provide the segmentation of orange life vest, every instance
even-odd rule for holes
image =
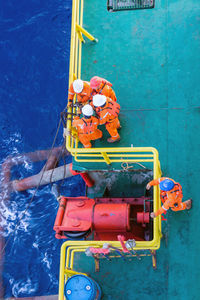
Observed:
[[[74,120],[72,126],[77,128],[78,134],[90,134],[94,132],[96,130],[99,123],[98,119],[96,117],[92,116],[89,118],[84,118],[84,117],[80,119],[80,118]]]
[[[175,202],[177,197],[178,198],[183,197],[182,191],[182,187],[178,182],[177,184],[174,180],[170,179],[171,180],[173,181],[175,185],[174,186],[172,190],[168,191],[162,191],[161,189],[160,194],[162,202],[164,202],[168,199],[169,195],[172,196],[173,196]]]
[[[73,99],[75,94],[77,94],[77,101],[82,103],[86,103],[91,97],[91,92],[90,83],[86,81],[83,81],[84,87],[83,85],[83,90],[79,93],[75,93],[74,89],[73,88],[73,82],[70,86],[68,94],[68,98],[71,103]]]
[[[117,117],[118,117],[120,109],[120,105],[116,102],[107,97],[107,99],[106,106],[104,107],[98,107],[97,106],[96,111],[99,116],[100,112],[106,111],[104,112],[109,112],[112,116]]]

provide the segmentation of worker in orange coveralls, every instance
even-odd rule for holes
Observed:
[[[105,96],[110,98],[114,101],[118,101],[117,100],[114,90],[110,87],[112,87],[112,84],[110,82],[103,78],[96,76],[95,76],[91,78],[90,82],[90,86],[92,90],[92,96],[94,96],[96,94],[101,94],[105,95]]]
[[[170,208],[174,211],[179,211],[187,209],[190,209],[191,207],[192,200],[190,199],[184,202],[182,202],[183,195],[182,192],[182,188],[180,184],[176,182],[172,179],[165,177],[163,177],[158,179],[150,181],[147,185],[146,188],[148,191],[152,186],[157,185],[159,185],[160,189],[160,194],[161,200],[163,204],[161,208],[156,211],[155,213],[153,212],[149,215],[153,218],[154,218],[164,213]]]
[[[99,124],[99,120],[95,117],[93,115],[93,109],[91,105],[87,104],[82,108],[83,119],[77,116],[76,116],[73,121],[72,126],[76,128],[77,130],[79,139],[85,148],[91,148],[92,146],[90,141],[93,140],[100,139],[102,136],[102,131],[98,129],[97,128]]]
[[[75,94],[77,94],[77,100],[78,102],[83,104],[83,105],[87,103],[91,98],[91,94],[92,90],[90,87],[90,83],[86,81],[80,80],[82,79],[76,79],[78,80],[74,80],[72,84],[70,85],[68,93],[68,103],[67,107],[70,107],[72,104],[74,97]]]
[[[110,143],[116,142],[120,140],[119,132],[116,130],[121,128],[120,123],[118,117],[120,109],[120,105],[114,101],[104,95],[100,95],[98,94],[94,96],[93,97],[93,104],[95,108],[97,114],[99,118],[99,123],[100,125],[105,124],[107,130],[111,136],[111,137],[106,140]]]

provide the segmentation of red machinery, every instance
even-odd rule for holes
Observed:
[[[136,198],[98,198],[92,199],[85,197],[61,197],[60,204],[54,226],[54,230],[56,231],[56,238],[61,239],[61,238],[78,239],[86,238],[89,234],[94,234],[94,240],[117,240],[117,236],[122,233],[126,239],[145,240],[150,240],[150,226],[151,226],[149,217],[150,205],[150,199],[146,197]]]

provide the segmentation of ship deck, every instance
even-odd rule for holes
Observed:
[[[153,270],[150,257],[146,257],[139,261],[135,259],[131,261],[118,260],[114,263],[104,260],[100,264],[100,273],[94,273],[88,258],[80,256],[78,263],[85,273],[88,269],[90,274],[102,287],[104,299],[117,300],[148,299],[198,299],[200,292],[199,282],[200,278],[199,261],[200,244],[198,239],[200,232],[198,219],[200,204],[198,197],[199,186],[200,158],[199,154],[200,144],[200,108],[199,99],[200,93],[199,74],[200,64],[199,53],[200,45],[199,22],[200,7],[198,1],[156,0],[156,5],[154,9],[109,13],[106,9],[106,1],[97,0],[93,1],[86,0],[84,4],[84,12],[83,27],[98,39],[98,44],[87,40],[82,49],[82,64],[81,79],[87,80],[96,75],[106,78],[112,83],[117,96],[117,101],[121,104],[120,120],[122,127],[120,133],[122,141],[109,146],[114,147],[118,146],[153,147],[158,149],[163,175],[173,178],[183,186],[184,199],[193,198],[193,208],[189,211],[175,213],[171,211],[167,213],[167,220],[163,225],[163,237],[160,249],[157,253],[157,270]],[[97,169],[97,164],[77,163],[74,159],[73,163],[75,169]],[[106,139],[109,135],[105,132],[105,140],[94,142],[94,147],[108,147]],[[99,163],[98,168],[107,168],[106,163]]]

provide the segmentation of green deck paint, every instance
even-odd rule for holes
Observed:
[[[167,222],[161,226],[164,236],[161,243],[161,248],[157,252],[157,271],[152,269],[150,257],[146,257],[140,262],[136,259],[130,262],[125,262],[118,260],[114,263],[103,260],[100,264],[100,274],[93,274],[94,266],[89,264],[86,257],[81,255],[77,263],[84,270],[88,263],[90,270],[90,274],[101,286],[106,300],[158,299],[167,300],[198,300],[200,293],[200,265],[199,261],[200,245],[199,240],[200,236],[199,215],[200,208],[199,191],[200,157],[199,153],[200,145],[200,89],[199,78],[200,60],[199,56],[200,42],[200,4],[199,0],[156,0],[154,9],[108,13],[105,0],[85,0],[84,7],[84,19],[83,26],[100,41],[96,44],[88,41],[83,45],[82,62],[82,79],[89,80],[92,76],[98,75],[112,81],[121,109],[120,119],[122,126],[120,133],[121,141],[115,146],[152,146],[158,149],[163,175],[171,177],[182,184],[183,188],[184,199],[193,198],[193,204],[192,211],[176,212],[167,212]],[[73,162],[77,169],[83,167],[88,168],[88,164],[80,164]],[[103,142],[95,142],[95,146],[103,145],[107,146],[106,138]],[[94,164],[89,168],[96,169]],[[102,164],[101,168],[105,168],[106,164]]]

